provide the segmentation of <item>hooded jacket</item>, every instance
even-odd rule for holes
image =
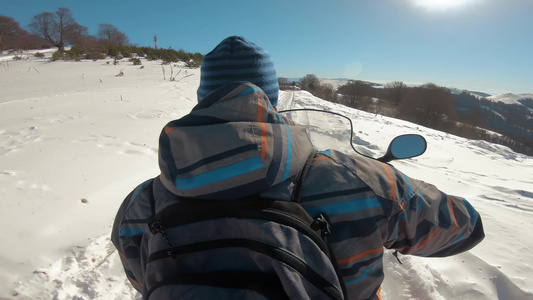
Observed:
[[[316,152],[303,128],[277,113],[262,90],[248,82],[237,82],[223,86],[203,99],[188,115],[167,124],[162,131],[159,143],[159,162],[161,174],[137,187],[124,201],[118,212],[113,228],[112,239],[119,252],[127,275],[132,284],[140,291],[146,278],[141,251],[146,223],[151,216],[177,201],[177,196],[212,200],[235,199],[259,193],[266,198],[288,200],[292,198],[297,177],[311,154],[315,154],[301,189],[301,204],[313,218],[322,213],[327,214],[331,222],[331,234],[329,239],[350,299],[377,299],[383,278],[383,248],[396,249],[401,253],[423,256],[449,256],[468,250],[481,241],[484,236],[480,215],[465,199],[445,194],[432,185],[410,178],[391,166],[366,157],[350,156],[331,150]]]

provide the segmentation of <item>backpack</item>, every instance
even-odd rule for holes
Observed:
[[[324,213],[313,219],[299,203],[301,187],[314,153],[299,176],[292,201],[268,199],[255,195],[233,200],[207,200],[178,197],[178,202],[162,209],[150,218],[147,229],[142,239],[141,253],[144,282],[142,299],[346,299],[346,291],[327,238],[330,233],[329,221]]]

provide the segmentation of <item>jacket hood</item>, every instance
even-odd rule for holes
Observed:
[[[160,179],[166,189],[178,196],[207,199],[237,199],[264,191],[281,183],[295,178],[302,169],[313,149],[304,128],[293,124],[290,120],[282,116],[274,110],[266,94],[254,84],[247,82],[234,82],[221,87],[210,94],[195,106],[189,114],[180,119],[172,121],[163,128],[159,143],[159,164],[161,172]]]

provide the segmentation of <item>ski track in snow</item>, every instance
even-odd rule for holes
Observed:
[[[469,252],[448,258],[431,259],[408,256],[399,256],[403,264],[399,264],[391,251],[386,251],[384,262],[385,268],[385,280],[382,293],[385,299],[502,299],[533,299],[533,294],[520,288],[498,267],[493,266]],[[447,177],[456,176],[469,179],[467,184],[485,192],[477,197],[497,202],[502,209],[518,210],[526,216],[533,212],[533,193],[524,190],[507,188],[509,181],[507,177],[496,174],[487,175],[481,171],[473,171],[467,168],[458,170],[448,166],[453,164],[455,159],[452,155],[427,162],[406,163],[416,166],[421,165],[429,169],[435,169],[435,165],[439,165],[439,171],[444,171]],[[325,120],[309,117],[315,112],[291,113],[293,119],[300,124],[312,124],[306,127],[317,134],[317,138],[313,141],[319,149],[337,146],[340,151],[353,154],[353,150],[348,147],[347,123],[341,126],[336,126],[344,121],[340,117],[328,116]],[[378,130],[384,130],[391,125],[387,118],[364,112],[343,111],[345,115],[351,118],[354,123],[355,136],[353,141],[357,148],[364,147],[363,154],[375,157],[380,156],[386,148],[385,144],[375,145],[366,140],[378,140],[374,137],[369,137],[364,134],[364,130],[358,130],[357,123],[362,118],[374,118],[377,122],[386,125]],[[507,148],[482,141],[468,141],[467,148],[487,159],[505,163],[505,160],[522,160],[524,156],[515,153]],[[316,108],[338,112],[344,109],[325,101],[318,107],[305,99],[313,97],[300,92],[295,98],[294,93],[286,92],[290,104],[281,109]],[[429,140],[446,138],[458,144],[464,144],[464,139],[430,131],[421,133]],[[403,132],[391,135],[416,132],[419,128],[414,124],[405,124],[405,126],[395,126]],[[500,183],[496,185],[478,184],[479,178],[491,177],[491,180]],[[458,287],[452,282],[457,281],[457,274],[461,274],[460,281],[470,283],[465,287]],[[532,266],[526,264],[519,273],[532,274]],[[520,240],[519,236],[507,230],[506,234],[511,236],[514,241]],[[515,243],[515,247],[523,252],[528,251],[526,246]],[[454,269],[440,268],[452,260]],[[527,178],[523,178],[522,182],[532,184]],[[387,143],[391,139],[382,139]]]
[[[436,299],[448,300],[469,299],[484,299],[496,297],[496,299],[533,299],[533,294],[523,291],[506,276],[499,268],[488,264],[470,252],[463,253],[453,257],[432,259],[409,256],[399,256],[401,264],[394,257],[391,250],[386,250],[384,263],[387,267],[385,271],[385,281],[383,285],[383,295],[385,299],[413,300]],[[389,285],[396,280],[405,282],[405,285]],[[456,286],[453,282],[459,281],[467,284],[463,286]],[[426,264],[428,260],[432,262],[440,261],[436,265]],[[447,261],[453,261],[453,264],[446,264]]]
[[[65,63],[59,62],[51,64],[40,61],[10,62],[10,70],[1,70],[0,81],[2,85],[0,109],[0,191],[9,201],[4,200],[0,224],[7,245],[0,254],[0,299],[141,299],[140,295],[131,287],[123,272],[119,257],[109,238],[113,218],[122,200],[137,184],[157,174],[157,141],[160,131],[167,122],[185,115],[195,105],[199,76],[199,70],[188,70],[196,74],[179,82],[164,81],[159,63],[143,61],[144,69],[126,65],[114,67],[101,62]],[[353,143],[361,153],[375,157],[382,155],[393,136],[406,133],[421,133],[429,141],[428,153],[418,158],[392,163],[410,176],[433,182],[443,190],[466,196],[482,214],[487,236],[485,241],[471,251],[453,257],[434,259],[400,256],[401,265],[389,250],[384,253],[385,280],[382,291],[383,299],[520,299],[532,299],[533,257],[530,246],[533,239],[529,224],[533,213],[533,160],[507,148],[486,142],[465,140],[410,123],[356,110],[319,100],[305,91],[294,92],[281,92],[278,109],[307,108],[330,110],[344,114],[354,122]],[[331,148],[351,154],[349,124],[341,117],[311,112],[293,112],[284,114],[307,127],[318,150]],[[58,76],[65,86],[58,88],[46,80],[47,76]],[[24,82],[31,81],[36,84],[31,87],[19,83],[17,76]],[[115,77],[118,68],[124,69],[125,77]],[[34,65],[41,73],[26,71]]]
[[[94,239],[87,247],[77,246],[69,249],[64,258],[45,268],[40,268],[35,270],[31,279],[25,282],[18,282],[11,296],[15,299],[122,299],[141,299],[141,295],[131,287],[123,273],[120,259],[108,235]]]

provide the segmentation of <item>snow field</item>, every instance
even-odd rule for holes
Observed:
[[[124,277],[119,258],[109,239],[113,218],[124,197],[139,183],[158,174],[157,153],[159,133],[165,124],[188,113],[196,103],[196,92],[199,82],[199,70],[174,66],[174,71],[184,68],[174,81],[169,81],[170,67],[142,59],[142,68],[124,60],[115,66],[111,61],[51,62],[28,55],[28,60],[14,61],[9,57],[0,57],[0,188],[2,209],[0,213],[0,233],[4,241],[0,251],[0,299],[141,299]],[[382,155],[394,136],[407,133],[420,133],[428,140],[428,150],[422,157],[392,163],[408,175],[432,183],[447,193],[464,196],[481,212],[487,238],[472,251],[452,257],[435,259],[401,256],[402,265],[387,251],[384,259],[386,278],[381,292],[385,299],[533,299],[533,251],[533,235],[529,222],[533,213],[533,159],[501,146],[481,141],[471,141],[406,122],[351,109],[315,98],[307,92],[281,92],[279,110],[305,107],[330,110],[344,114],[354,121],[354,144],[360,152],[376,157]],[[308,127],[312,139],[319,149],[333,148],[350,154],[348,123],[340,117],[312,112],[287,113],[295,121]]]

